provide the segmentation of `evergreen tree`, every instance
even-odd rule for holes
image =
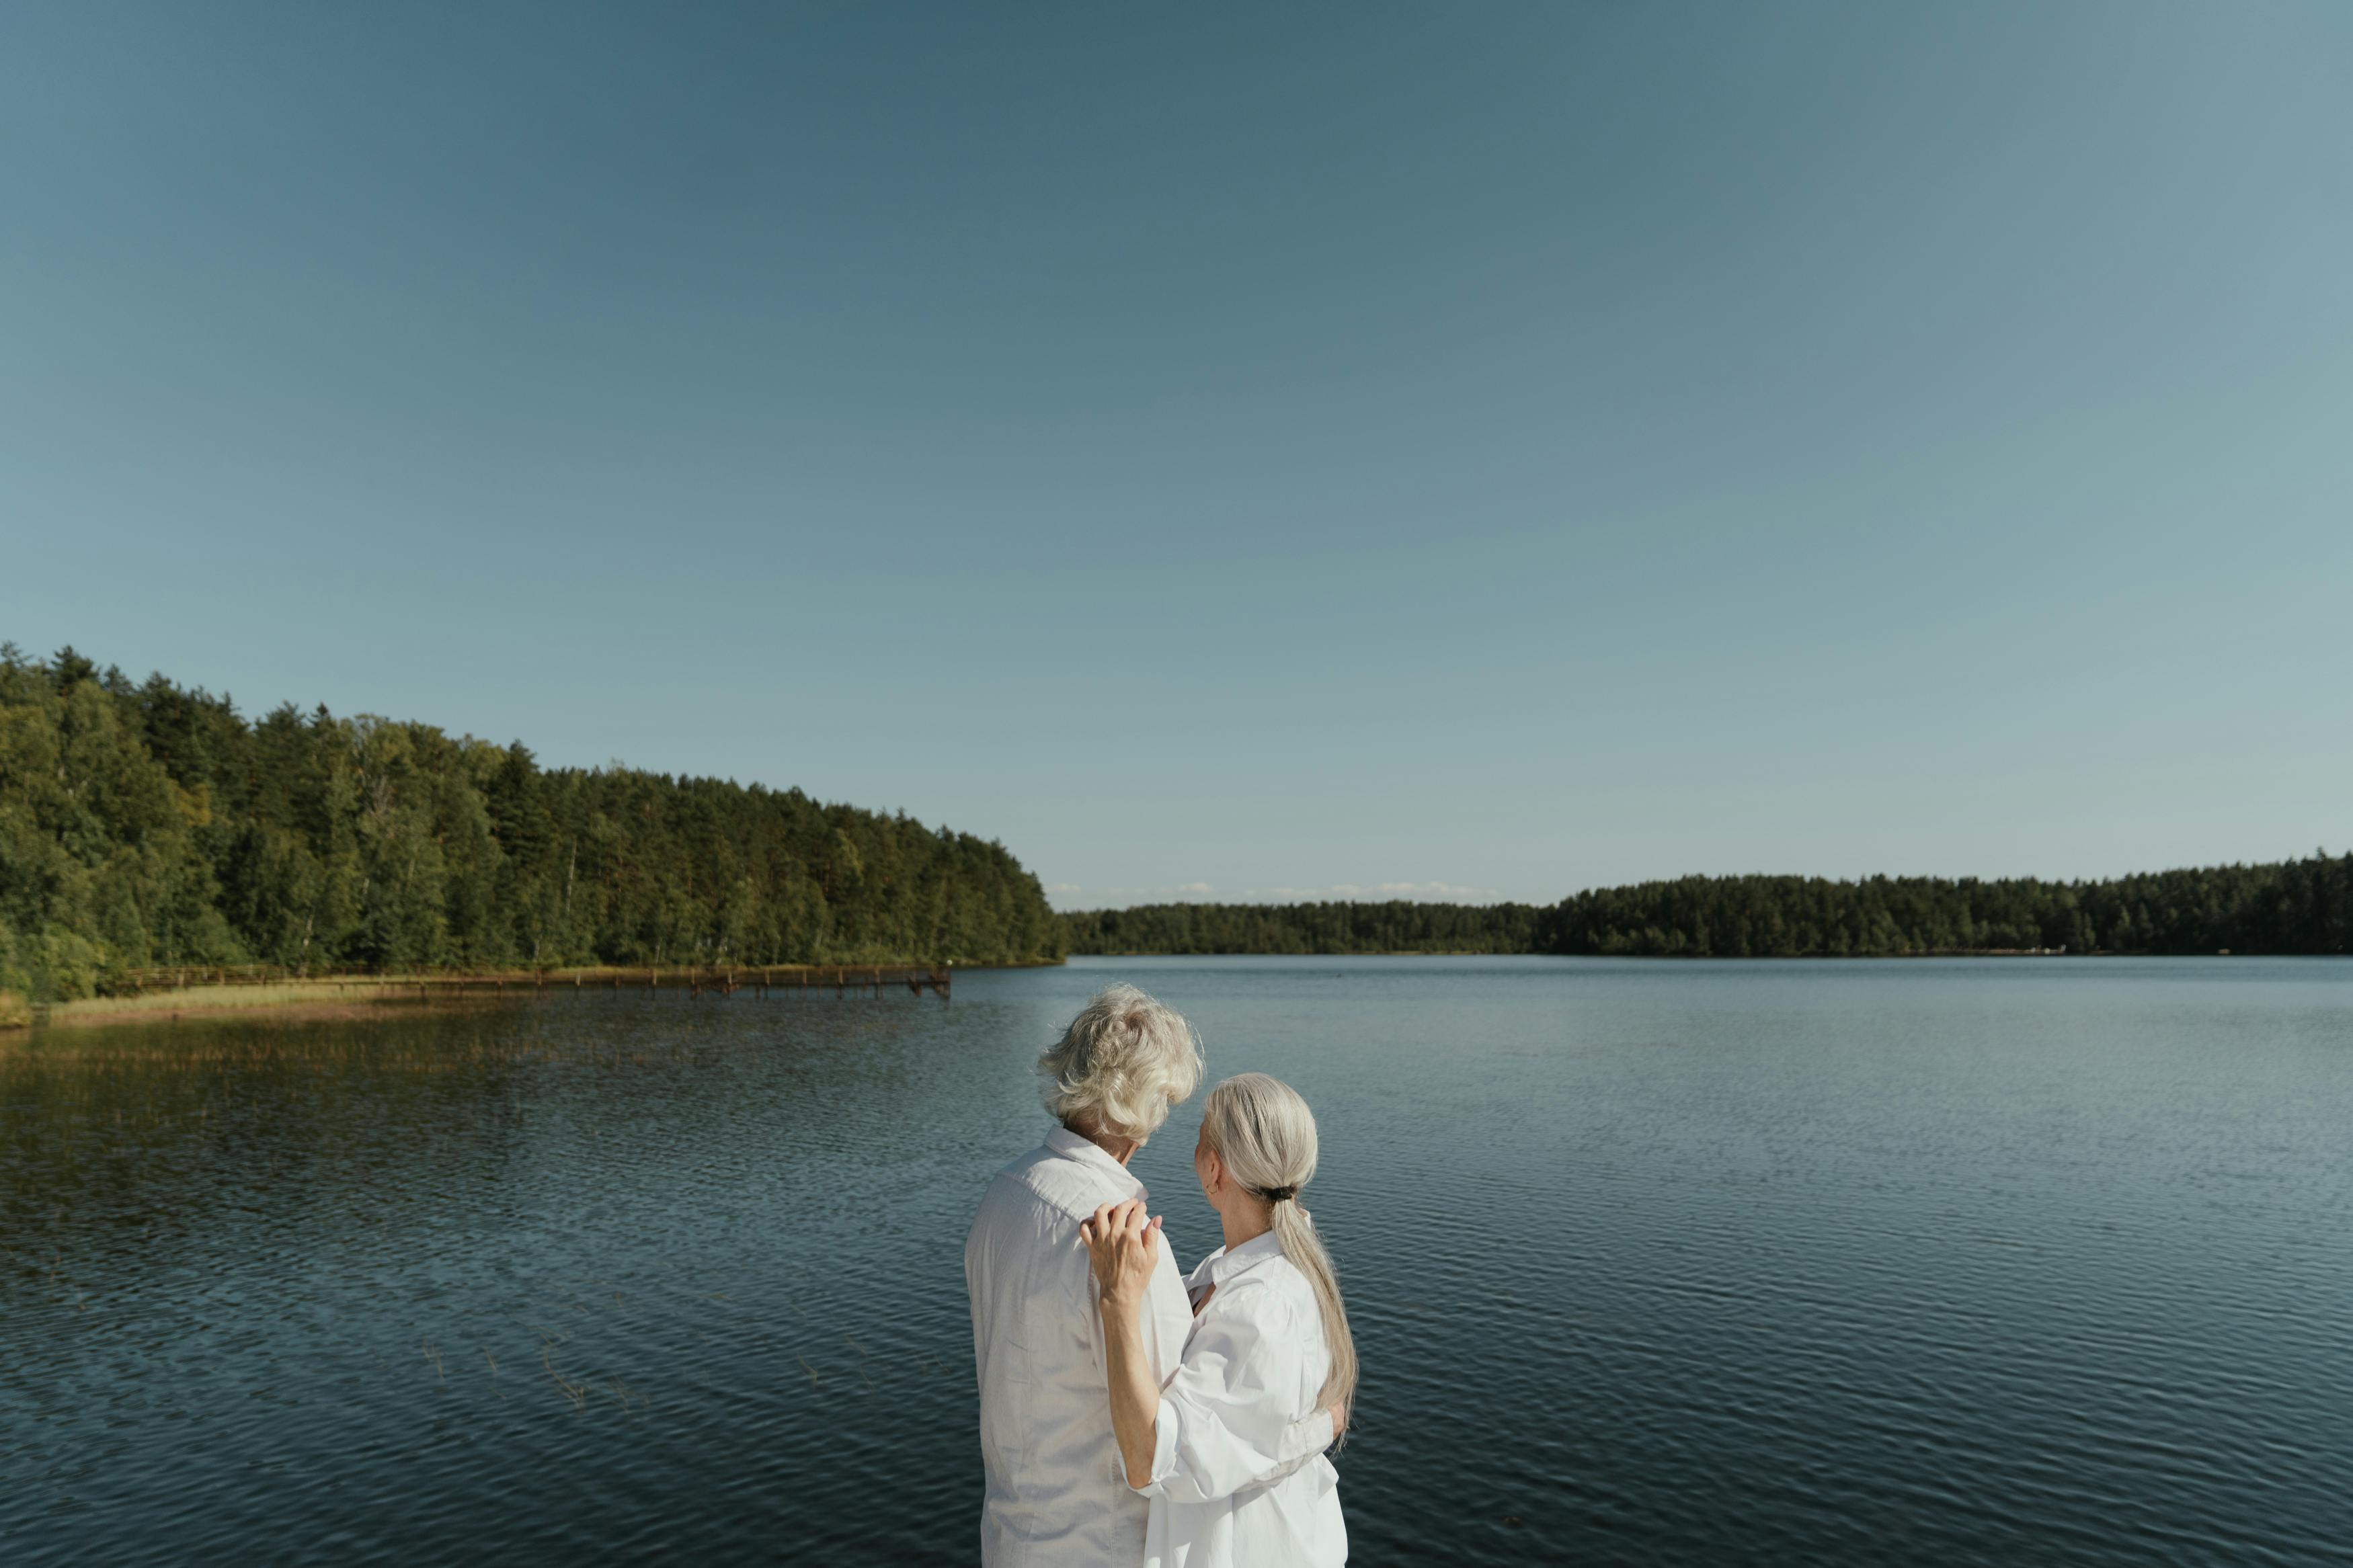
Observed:
[[[1060,958],[1061,932],[1035,879],[998,844],[785,791],[620,769],[542,769],[528,748],[449,736],[429,725],[280,707],[248,723],[228,700],[154,678],[137,685],[68,649],[43,662],[0,645],[0,985],[46,997],[89,995],[141,966],[260,962],[311,970],[621,963],[1027,962]]]

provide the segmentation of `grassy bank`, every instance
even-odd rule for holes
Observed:
[[[415,981],[402,982],[375,977],[283,982],[275,984],[193,985],[184,989],[85,998],[40,1005],[21,1005],[13,1011],[0,1001],[0,1029],[40,1025],[48,1027],[174,1021],[190,1016],[223,1017],[251,1014],[284,1016],[366,1017],[396,1005],[413,1008],[422,1003],[478,1002],[481,994],[442,985],[422,990]]]
[[[0,991],[0,1031],[41,1025],[108,1024],[250,1014],[371,1016],[382,1006],[494,1002],[556,992],[614,989],[670,990],[690,993],[776,989],[808,992],[912,989],[941,991],[957,968],[1051,966],[1058,959],[1004,965],[937,965],[891,963],[730,965],[612,965],[540,969],[446,970],[415,973],[306,976],[263,966],[134,972],[115,994],[43,1004],[29,1003],[18,993]]]

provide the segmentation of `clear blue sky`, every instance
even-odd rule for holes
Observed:
[[[2341,3],[1886,5],[657,6],[15,5],[0,60],[0,637],[232,692],[249,713],[290,699],[529,742],[543,759],[762,780],[1001,837],[1069,904],[1410,889],[1548,900],[1577,887],[1695,871],[2088,875],[2343,847],[2353,837],[2353,13]]]

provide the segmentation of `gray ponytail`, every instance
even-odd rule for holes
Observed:
[[[1296,1194],[1315,1174],[1319,1145],[1314,1116],[1303,1099],[1286,1085],[1262,1073],[1247,1073],[1224,1080],[1210,1091],[1205,1105],[1204,1128],[1224,1167],[1243,1188],[1271,1202],[1272,1228],[1284,1257],[1309,1280],[1316,1298],[1330,1359],[1330,1368],[1318,1404],[1350,1405],[1357,1378],[1357,1359],[1330,1257]]]

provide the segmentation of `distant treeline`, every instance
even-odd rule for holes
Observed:
[[[1742,956],[1894,955],[1924,952],[2064,948],[2071,952],[2210,953],[2214,952],[2323,953],[2353,951],[2353,856],[2320,856],[2292,862],[2176,870],[2082,882],[1880,878],[1852,881],[1770,876],[1684,879],[1582,892],[1543,912],[1537,950],[1555,952]]]
[[[1020,962],[1060,957],[1061,931],[1035,878],[998,844],[785,791],[627,770],[542,769],[524,747],[449,736],[428,725],[281,707],[249,722],[226,699],[153,677],[137,684],[67,649],[43,663],[0,644],[0,987],[61,998],[91,994],[131,967],[263,962],[326,970],[605,963]]]
[[[1316,902],[1277,905],[1179,903],[1064,913],[1061,918],[1067,951],[1082,953],[1252,953],[1447,952],[1523,953],[1534,951],[1541,910],[1527,904],[1468,905],[1397,900],[1382,902]]]
[[[2063,949],[2074,953],[2341,953],[2353,951],[2353,854],[2301,860],[2142,874],[2105,881],[1906,878],[1846,881],[1781,876],[1695,877],[1581,892],[1553,906],[1420,904],[1165,905],[1062,915],[1068,950],[1084,953],[1327,953],[1398,952],[1526,952],[1659,956],[1865,956]]]

